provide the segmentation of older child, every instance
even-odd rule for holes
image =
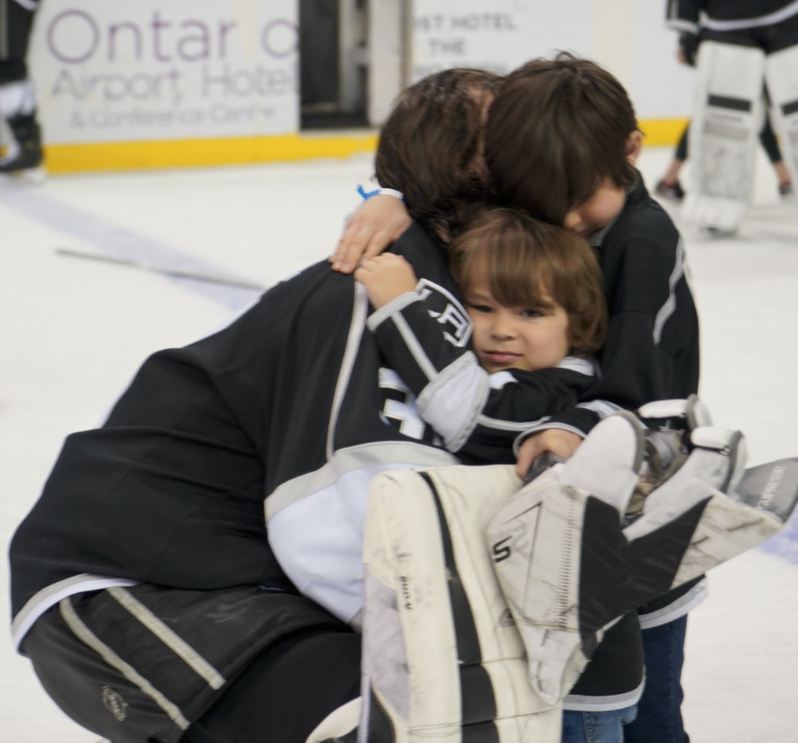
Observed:
[[[623,86],[608,72],[592,62],[561,53],[555,60],[534,60],[510,75],[493,103],[486,131],[486,155],[499,199],[552,223],[561,224],[587,237],[597,251],[604,275],[609,314],[607,341],[599,356],[602,375],[580,401],[580,406],[544,424],[550,429],[523,445],[518,464],[525,467],[540,451],[551,450],[564,456],[571,452],[590,425],[590,417],[603,399],[631,409],[653,400],[686,397],[698,391],[699,339],[697,314],[687,279],[683,242],[668,215],[649,195],[634,165],[642,144],[633,107]],[[662,743],[686,742],[679,710],[682,694],[679,682],[687,611],[703,597],[703,583],[688,586],[640,614],[644,629],[649,618],[652,627],[643,633],[647,672],[646,690],[639,704],[637,720],[622,733],[628,741],[656,740]],[[610,697],[605,675],[598,679],[596,664],[591,664],[575,689],[572,708],[595,709],[597,696]]]

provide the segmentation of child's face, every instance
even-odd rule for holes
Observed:
[[[497,302],[489,291],[486,280],[479,278],[472,282],[464,296],[465,303],[474,325],[473,336],[473,347],[481,366],[490,373],[512,368],[531,371],[555,366],[569,353],[568,316],[563,307],[551,301],[551,307],[541,308],[508,307]]]
[[[566,228],[588,238],[611,222],[622,210],[625,199],[625,189],[615,184],[611,179],[607,178],[599,186],[590,198],[567,213],[563,225]]]

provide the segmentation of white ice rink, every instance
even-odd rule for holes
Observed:
[[[67,433],[95,426],[146,355],[160,348],[190,343],[225,322],[257,296],[256,292],[166,277],[156,273],[60,255],[58,247],[129,258],[169,268],[234,277],[268,285],[331,252],[346,213],[358,203],[354,188],[370,176],[370,158],[172,172],[54,177],[41,187],[0,180],[0,539],[6,546],[14,529],[32,505]],[[757,202],[736,240],[710,241],[683,224],[703,333],[702,394],[717,424],[742,429],[748,437],[751,464],[798,454],[798,203],[779,203],[773,175],[762,156],[757,177]],[[687,653],[685,714],[693,743],[797,743],[798,730],[798,524],[766,546],[715,570],[710,577],[711,597],[691,615]],[[41,690],[27,661],[13,654],[9,642],[0,642],[0,743],[91,743],[98,738],[65,718]],[[664,168],[671,151],[645,151],[640,164],[650,187]],[[0,572],[0,613],[8,617],[7,570]]]

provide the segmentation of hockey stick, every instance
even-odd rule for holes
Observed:
[[[110,263],[147,271],[163,275],[194,280],[246,289],[261,291],[266,290],[265,286],[245,281],[189,271],[179,270],[133,260],[80,251],[75,249],[58,247],[54,250],[58,255]]]

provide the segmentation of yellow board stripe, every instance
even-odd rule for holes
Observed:
[[[317,158],[343,158],[354,154],[375,151],[378,134],[371,132],[350,134],[320,135],[290,134],[292,135],[214,139],[197,139],[52,145],[45,146],[46,170],[51,174],[97,171],[116,171],[158,168],[231,165],[267,162],[283,162]]]
[[[139,170],[178,167],[194,167],[292,161],[321,158],[344,158],[354,154],[374,152],[378,136],[374,131],[354,131],[346,133],[338,132],[327,134],[293,134],[277,136],[98,143],[82,144],[53,144],[45,146],[46,168],[50,174],[101,171]],[[676,144],[686,124],[686,118],[661,120],[645,120],[640,122],[640,128],[645,134],[645,146],[671,146]]]
[[[681,137],[688,121],[687,118],[671,119],[645,120],[639,122],[639,127],[644,135],[644,146],[650,147],[667,146],[675,146]]]

